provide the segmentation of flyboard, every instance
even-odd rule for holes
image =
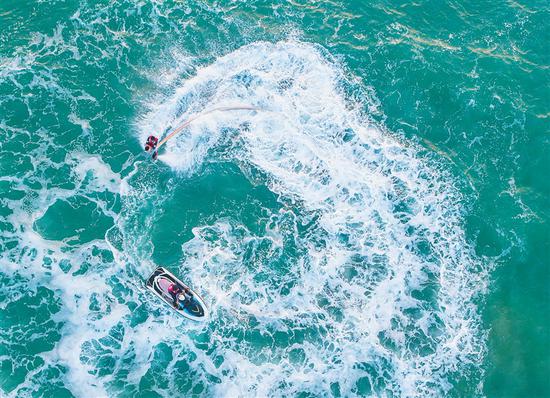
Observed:
[[[148,137],[145,146],[145,152],[151,152],[153,160],[157,160],[156,159],[158,155],[158,150],[170,139],[175,136],[182,131],[185,127],[189,126],[192,122],[201,117],[214,112],[224,111],[241,110],[260,110],[262,109],[252,106],[235,106],[231,107],[217,107],[200,113],[193,116],[186,120],[181,124],[174,129],[161,140],[159,142],[159,139],[153,135]]]
[[[150,290],[167,304],[175,311],[179,314],[189,319],[196,321],[203,321],[207,319],[209,314],[208,310],[202,298],[194,291],[182,282],[166,269],[162,267],[158,267],[148,278],[146,284],[146,288]],[[168,289],[174,284],[182,293],[178,295],[178,299],[174,300],[173,296]],[[187,298],[182,297],[185,290],[191,293]]]

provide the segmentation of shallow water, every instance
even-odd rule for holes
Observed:
[[[549,371],[548,170],[549,64],[545,3],[402,3],[274,2],[8,2],[0,4],[0,127],[1,139],[0,390],[7,396],[169,396],[175,394],[206,396],[550,396],[544,377]],[[158,264],[167,267],[202,294],[212,313],[207,324],[194,324],[177,316],[143,288],[144,281]],[[151,162],[140,149],[149,133],[163,135],[190,117],[202,115],[163,148],[157,162]]]

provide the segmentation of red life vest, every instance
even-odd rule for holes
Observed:
[[[176,284],[172,284],[168,287],[168,291],[172,294],[177,294],[181,292],[181,290]]]

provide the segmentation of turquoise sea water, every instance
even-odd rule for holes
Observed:
[[[431,396],[548,397],[550,300],[549,233],[550,8],[545,1],[451,2],[225,1],[2,1],[0,9],[0,395],[10,397],[144,397],[177,396],[272,397]],[[202,294],[212,313],[208,322],[199,325],[180,318],[144,289],[144,281],[157,265],[165,266]],[[144,156],[141,145],[150,133],[162,136],[188,118],[219,107],[252,106],[258,110],[215,111],[200,117],[162,149],[157,163]]]

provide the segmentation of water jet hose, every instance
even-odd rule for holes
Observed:
[[[260,110],[261,108],[250,106],[237,106],[233,107],[218,107],[198,114],[190,118],[183,123],[177,127],[158,143],[154,151],[158,151],[163,144],[164,144],[170,139],[182,131],[186,127],[194,121],[202,116],[218,111],[243,110]]]

